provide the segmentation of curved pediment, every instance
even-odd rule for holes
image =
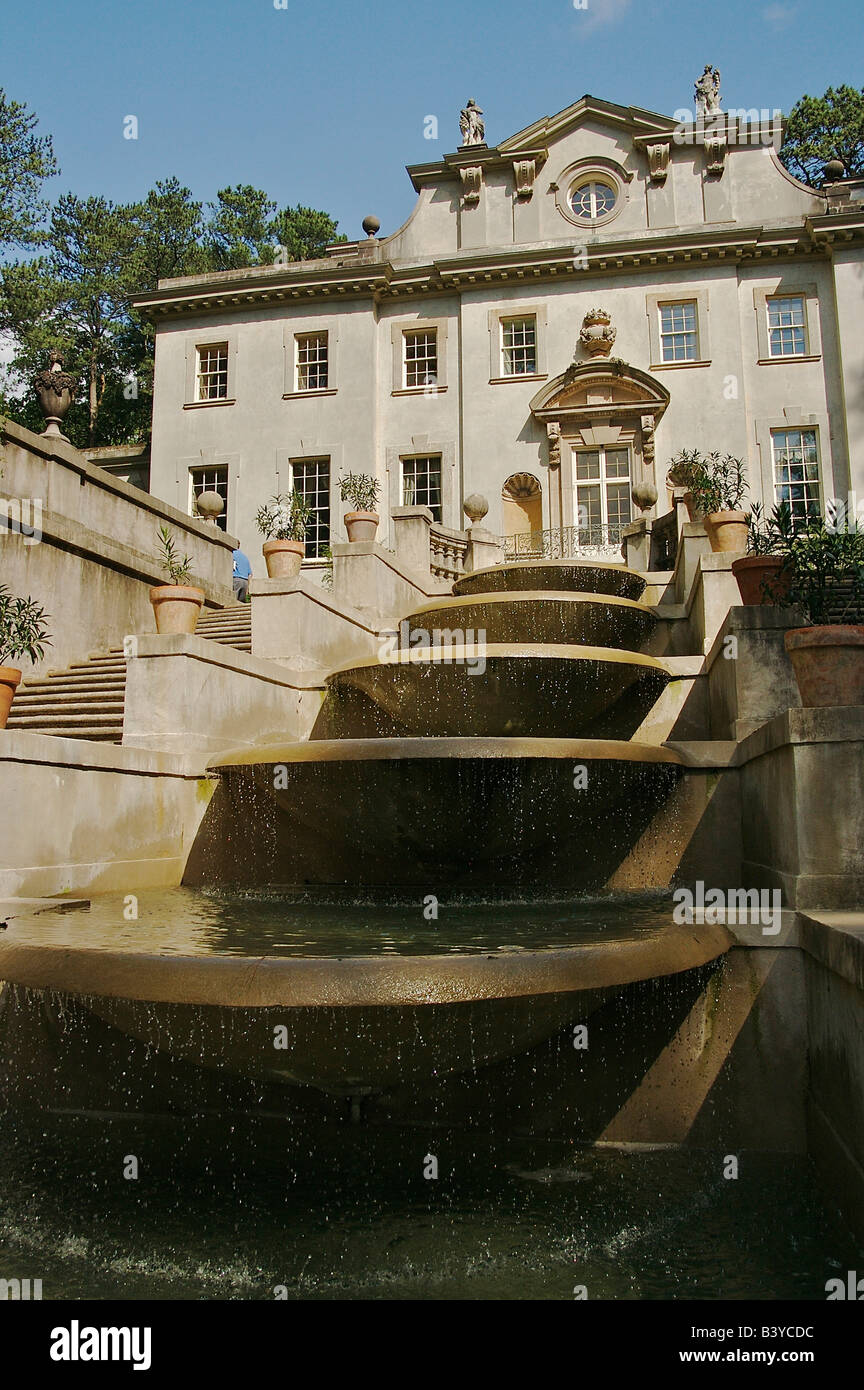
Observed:
[[[595,359],[570,365],[565,372],[543,386],[530,403],[531,412],[540,420],[556,420],[569,413],[635,413],[643,410],[659,419],[671,399],[668,390],[652,375],[617,358],[600,360]]]

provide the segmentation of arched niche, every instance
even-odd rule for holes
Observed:
[[[540,482],[533,474],[521,472],[512,475],[506,480],[502,488],[502,535],[510,537],[543,530],[542,503],[542,491]]]

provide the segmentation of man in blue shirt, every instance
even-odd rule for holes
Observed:
[[[236,549],[233,553],[233,587],[236,600],[244,603],[249,601],[249,581],[252,576],[251,564],[242,550]]]

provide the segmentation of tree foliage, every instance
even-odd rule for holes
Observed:
[[[4,90],[0,87],[0,248],[10,245],[26,248],[39,242],[47,206],[40,197],[43,182],[58,172],[50,136],[38,136],[35,132],[38,122],[37,117],[23,104],[8,98]]]
[[[864,91],[847,85],[829,88],[820,98],[804,96],[794,106],[787,119],[780,159],[791,173],[811,186],[818,187],[824,182],[823,169],[827,160],[838,159],[843,163],[846,176],[864,175]]]

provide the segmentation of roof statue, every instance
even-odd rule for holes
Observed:
[[[485,143],[485,125],[483,119],[483,111],[477,105],[472,97],[460,114],[460,126],[463,146],[477,145]]]
[[[716,68],[712,68],[710,64],[706,64],[702,75],[694,85],[697,116],[708,116],[718,114],[720,110],[720,71]]]

